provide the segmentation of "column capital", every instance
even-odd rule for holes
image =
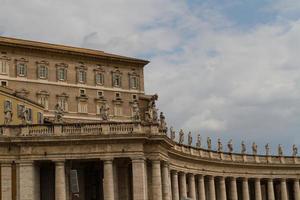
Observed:
[[[56,160],[52,160],[52,162],[53,162],[57,165],[63,164],[67,161],[64,159],[60,159]]]
[[[176,170],[170,170],[172,174],[178,174],[178,171]]]
[[[105,163],[110,163],[111,162],[112,163],[114,159],[113,157],[105,157],[101,158],[101,162],[102,161]]]
[[[249,178],[247,177],[241,177],[242,181],[248,181]]]
[[[33,160],[26,160],[28,161],[23,160],[21,161],[15,162],[17,163],[21,166],[31,166],[35,163],[34,162]]]
[[[146,158],[142,156],[137,156],[135,157],[131,157],[131,161],[134,162],[145,162],[146,160]]]

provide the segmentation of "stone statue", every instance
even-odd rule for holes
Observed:
[[[179,144],[183,144],[184,140],[184,133],[182,129],[180,129],[179,134]]]
[[[167,124],[165,120],[165,117],[162,111],[160,114],[160,129],[165,133],[166,133],[168,128],[167,129]]]
[[[265,146],[266,155],[268,156],[270,153],[270,149],[269,144],[268,142]]]
[[[9,108],[7,109],[5,109],[4,114],[4,124],[6,125],[10,124],[10,123],[12,120],[13,114],[11,109]]]
[[[256,143],[254,142],[253,141],[252,148],[253,155],[257,155],[257,151],[258,147]]]
[[[173,140],[174,142],[175,138],[175,130],[174,132],[172,125],[170,128],[170,136],[171,140]]]
[[[218,148],[217,149],[218,152],[222,152],[223,150],[223,146],[221,141],[219,137],[217,144]]]
[[[212,146],[211,145],[211,138],[209,136],[207,139],[207,146],[208,150],[211,150]]]
[[[192,133],[190,131],[188,134],[188,145],[191,146],[192,144],[193,138],[192,137]]]
[[[109,108],[108,104],[105,103],[105,104],[101,106],[100,111],[100,115],[102,119],[102,120],[107,121],[109,118]]]
[[[199,148],[201,148],[201,137],[199,133],[197,136],[197,138],[196,147]]]
[[[155,102],[158,98],[158,95],[156,94],[152,96],[148,104],[148,109],[145,114],[145,120],[149,122],[157,122],[158,120],[158,108],[157,110]]]
[[[293,152],[292,154],[294,157],[297,156],[298,152],[298,149],[296,145],[294,143],[292,148]]]
[[[280,143],[278,146],[278,156],[283,156],[283,149]]]
[[[136,121],[140,121],[140,110],[137,102],[135,100],[132,105],[133,115],[133,121],[138,122]]]
[[[234,152],[233,151],[233,146],[232,139],[230,139],[227,145],[228,147],[229,154],[230,153]]]
[[[246,152],[246,146],[243,140],[241,143],[241,154],[245,154]]]
[[[63,110],[59,104],[56,104],[55,107],[55,112],[54,110],[55,118],[55,122],[57,123],[61,123],[63,118]]]
[[[20,117],[22,121],[22,124],[27,124],[28,120],[28,110],[24,107],[26,106],[22,107],[22,110],[20,114]]]

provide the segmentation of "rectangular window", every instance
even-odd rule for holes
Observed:
[[[121,75],[119,74],[113,74],[113,86],[116,87],[121,87]]]
[[[103,96],[103,91],[97,91],[97,98],[102,98]]]
[[[0,81],[1,86],[3,87],[7,87],[8,86],[8,82],[6,81]]]
[[[43,114],[41,112],[37,112],[37,123],[39,124],[43,124]]]
[[[103,85],[104,83],[104,77],[103,73],[96,73],[95,77],[95,81],[97,85]]]
[[[79,89],[79,95],[82,96],[86,96],[86,90],[84,89]]]
[[[11,112],[12,108],[12,102],[8,100],[5,100],[4,105],[4,111],[9,111],[10,110]]]
[[[114,110],[115,117],[116,116],[122,116],[122,106],[120,105],[115,105]]]
[[[138,87],[138,77],[135,76],[131,76],[130,79],[130,88],[133,89],[137,89]]]
[[[48,68],[44,65],[39,65],[38,68],[38,74],[39,78],[43,79],[47,79],[48,77]]]
[[[28,110],[27,121],[32,122],[32,110],[33,109],[29,108],[28,107],[27,112]]]
[[[8,74],[9,65],[8,61],[4,60],[1,60],[0,63],[0,73],[3,74]]]
[[[86,81],[86,71],[83,70],[79,70],[78,73],[78,82],[81,83],[85,83]]]
[[[87,102],[79,102],[78,105],[78,112],[81,113],[87,113],[88,111],[88,106]]]
[[[17,114],[19,118],[22,116],[25,106],[20,104],[18,104],[17,107]]]
[[[45,96],[42,95],[38,97],[38,103],[44,106],[45,109],[48,110],[48,98],[49,97]]]
[[[25,77],[27,74],[27,67],[25,63],[18,63],[17,66],[17,74],[18,76]]]
[[[60,81],[66,81],[67,71],[65,68],[58,68],[57,71],[57,79]]]
[[[137,100],[137,95],[135,94],[132,95],[132,100]]]
[[[115,96],[116,100],[121,100],[121,94],[117,92],[116,94],[115,92]]]
[[[58,99],[58,103],[59,105],[62,109],[62,110],[66,112],[67,110],[68,112],[68,106],[67,99],[65,97],[61,97]]]

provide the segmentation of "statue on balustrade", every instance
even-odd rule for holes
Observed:
[[[192,137],[192,133],[190,131],[188,134],[188,145],[191,146],[192,144],[193,138]]]
[[[176,136],[175,135],[175,130],[174,132],[172,125],[170,128],[170,136],[171,140],[173,140],[174,141]]]
[[[27,110],[25,106],[23,106],[21,111],[20,112],[20,116],[19,116],[21,119],[23,125],[24,123],[24,125],[28,123],[28,108]]]
[[[207,146],[208,150],[211,150],[212,149],[211,142],[211,138],[209,137],[207,137]]]
[[[196,147],[199,148],[201,148],[201,137],[199,133],[197,136],[197,138]]]
[[[296,145],[294,143],[292,148],[293,150],[292,156],[293,154],[294,157],[297,156],[298,152],[298,149]]]
[[[9,125],[11,123],[13,115],[11,108],[9,107],[10,108],[5,108],[4,115],[4,123],[5,125]]]
[[[258,146],[256,146],[258,145],[254,142],[253,141],[252,148],[253,155],[257,155]]]
[[[182,129],[181,129],[179,133],[179,144],[183,144],[184,140],[184,133]]]
[[[140,121],[140,111],[137,101],[134,101],[132,105],[133,115],[133,121],[136,122]]]
[[[167,124],[165,120],[165,117],[162,111],[160,114],[160,130],[161,130],[165,133],[167,133],[168,127],[167,129]]]
[[[246,146],[243,140],[241,143],[241,154],[245,154],[246,152]]]
[[[218,152],[222,152],[223,150],[223,146],[221,141],[219,137],[218,139],[217,146],[217,150]]]
[[[280,143],[278,146],[278,156],[283,156],[283,149]]]
[[[100,115],[102,119],[102,120],[107,121],[109,120],[109,109],[110,109],[108,104],[106,102],[105,104],[101,106],[100,111]]]
[[[232,139],[230,139],[227,145],[228,147],[229,154],[230,153],[234,152],[233,151],[233,146]]]
[[[148,106],[147,110],[145,114],[145,120],[148,122],[157,122],[158,120],[158,108],[157,110],[155,101],[158,99],[158,95],[156,94],[152,96],[148,104]]]
[[[270,153],[270,147],[268,142],[265,146],[266,155],[268,156]]]
[[[63,110],[59,104],[56,104],[55,107],[55,122],[57,123],[61,123],[63,120],[62,121],[64,113]]]

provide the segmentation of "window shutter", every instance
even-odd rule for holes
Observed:
[[[48,78],[48,67],[45,67],[45,78],[49,79]]]
[[[86,75],[87,77],[87,72],[85,70],[83,74],[84,76],[84,83],[88,82],[87,81],[86,77],[87,79]]]
[[[37,78],[40,78],[40,66],[38,65],[36,70],[37,76]]]
[[[27,65],[24,64],[24,75],[26,78],[27,74]]]
[[[64,72],[65,72],[64,75],[64,81],[67,81],[68,77],[67,79],[67,69],[65,67]]]
[[[16,69],[17,77],[20,73],[20,67],[18,63],[16,66]]]

